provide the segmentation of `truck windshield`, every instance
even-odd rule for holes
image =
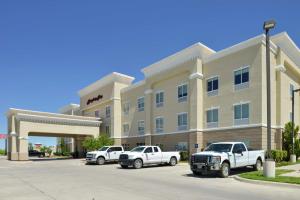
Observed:
[[[105,151],[110,147],[105,147],[105,146],[101,148],[97,151]]]
[[[141,152],[146,148],[144,147],[135,147],[135,148],[130,151],[132,152]]]
[[[232,144],[212,144],[208,146],[204,151],[208,151],[223,152],[230,152],[232,147]]]

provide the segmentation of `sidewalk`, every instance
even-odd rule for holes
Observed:
[[[284,176],[295,177],[300,178],[300,164],[294,164],[296,165],[291,165],[279,167],[277,169],[291,170],[295,170],[293,172],[285,173],[280,175],[280,176]]]

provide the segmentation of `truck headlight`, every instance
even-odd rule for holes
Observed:
[[[221,157],[219,156],[212,156],[210,161],[212,162],[210,163],[220,163],[221,161]]]
[[[96,156],[96,154],[93,154],[92,158],[95,158]]]

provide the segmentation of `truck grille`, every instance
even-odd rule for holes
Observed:
[[[192,162],[195,163],[208,163],[209,159],[209,156],[205,155],[196,155],[192,156]]]
[[[128,155],[126,154],[121,154],[119,158],[119,160],[127,160],[128,159]]]
[[[86,158],[93,158],[93,154],[86,154]]]

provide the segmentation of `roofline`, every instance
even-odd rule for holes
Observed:
[[[130,85],[135,78],[127,75],[116,72],[113,72],[109,74],[100,79],[84,88],[78,91],[78,95],[81,97],[91,93],[97,90],[102,87],[114,82],[117,82]]]

